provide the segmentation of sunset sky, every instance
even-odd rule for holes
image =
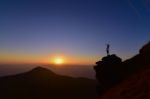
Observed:
[[[150,40],[150,0],[1,0],[0,3],[0,63],[51,63],[52,59],[56,57],[63,57],[65,64],[93,64],[102,57],[106,55],[105,49],[108,42],[111,46],[110,54],[114,53],[124,59],[131,57],[136,54],[141,47]]]

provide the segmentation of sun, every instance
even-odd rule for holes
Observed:
[[[60,65],[64,63],[64,59],[60,57],[56,57],[55,59],[54,57],[54,64],[59,65]]]

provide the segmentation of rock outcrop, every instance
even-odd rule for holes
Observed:
[[[119,75],[121,70],[120,65],[122,63],[122,59],[117,56],[114,54],[113,55],[109,55],[105,57],[102,58],[102,61],[99,61],[95,63],[97,64],[94,68],[96,72],[96,77],[99,82],[99,84],[97,90],[100,94],[101,93],[105,90],[109,88],[115,84],[120,81],[121,77],[120,75]]]
[[[95,65],[94,69],[96,72],[96,77],[99,83],[97,88],[98,90],[98,94],[100,95],[105,92],[109,90],[111,88],[117,85],[126,79],[127,79],[131,76],[141,71],[142,70],[149,69],[150,67],[150,42],[145,45],[139,50],[139,54],[138,54],[131,58],[122,62],[121,60],[122,59],[115,55],[109,55],[101,59],[103,60],[96,62],[96,67]]]

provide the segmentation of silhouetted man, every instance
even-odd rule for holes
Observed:
[[[110,46],[111,45],[107,44],[106,53],[107,51],[107,57],[110,53],[109,52]]]

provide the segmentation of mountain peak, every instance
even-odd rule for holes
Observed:
[[[23,97],[25,98],[23,99],[89,99],[96,98],[96,94],[94,90],[95,90],[96,82],[93,80],[81,78],[80,79],[67,76],[58,75],[54,73],[50,70],[42,67],[37,67],[31,70],[31,71],[15,75],[0,78],[0,97],[3,97],[1,99],[17,99]]]
[[[52,75],[56,74],[52,71],[46,68],[38,66],[38,67],[33,68],[30,72],[30,73],[37,74],[49,74],[47,75],[52,74],[50,75],[54,74]]]
[[[46,70],[50,71],[48,69],[40,66],[34,68],[31,70],[43,70],[46,71],[44,70],[48,71]]]

